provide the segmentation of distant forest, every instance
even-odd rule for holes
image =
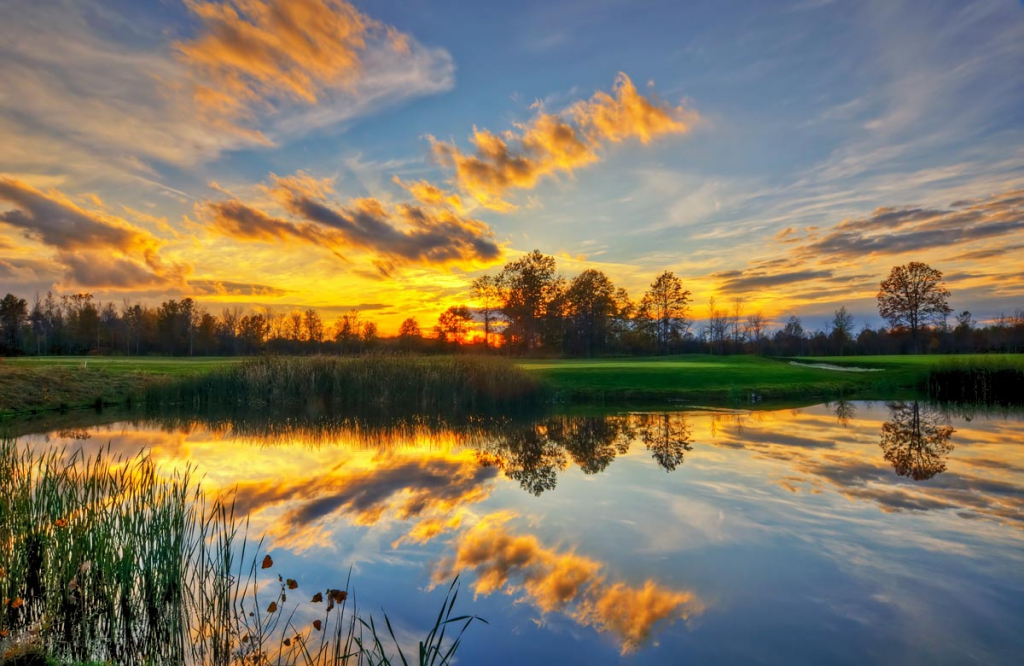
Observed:
[[[920,262],[895,267],[878,289],[879,313],[888,327],[856,329],[853,317],[841,306],[822,330],[807,330],[796,315],[774,330],[761,312],[747,312],[742,299],[695,305],[680,279],[666,270],[637,301],[600,271],[591,268],[568,280],[558,274],[555,259],[536,251],[507,264],[499,273],[478,278],[472,285],[472,305],[448,307],[433,324],[406,318],[395,337],[382,337],[375,322],[352,310],[329,325],[315,308],[292,312],[225,310],[214,314],[190,298],[166,301],[155,307],[129,301],[99,303],[90,293],[36,295],[32,302],[9,293],[0,302],[0,354],[9,356],[74,354],[196,356],[274,354],[359,354],[377,351],[432,353],[470,352],[521,355],[584,357],[692,353],[732,354],[745,353],[782,356],[923,353],[1024,352],[1024,309],[981,325],[967,310],[953,316],[940,272]]]

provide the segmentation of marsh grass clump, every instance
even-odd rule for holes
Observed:
[[[195,572],[189,557],[200,554],[192,550],[202,536],[231,528],[227,521],[217,522],[216,513],[200,517],[201,499],[188,471],[167,480],[158,477],[148,457],[123,458],[101,453],[94,458],[57,450],[38,455],[8,439],[0,443],[0,597],[5,602],[0,612],[0,636],[9,641],[19,638],[68,663],[97,658],[120,664],[144,663],[144,655],[170,662],[184,660],[188,630],[186,588]]]
[[[182,404],[201,409],[219,405],[268,406],[298,404],[326,409],[375,410],[387,413],[425,413],[452,414],[516,409],[538,404],[544,400],[542,385],[538,380],[505,359],[489,357],[467,357],[366,356],[355,358],[315,356],[311,357],[262,357],[155,388],[147,396],[148,405]]]
[[[947,359],[933,367],[928,374],[925,387],[930,398],[941,401],[998,405],[1013,405],[1024,404],[1024,356],[995,356],[989,357],[969,356],[971,357]]]
[[[388,663],[381,639],[373,633],[374,622],[364,622],[348,604],[347,587],[318,592],[303,605],[298,582],[277,574],[278,592],[269,603],[259,595],[273,575],[270,555],[261,557],[262,542],[252,549],[229,503],[208,502],[189,469],[168,477],[159,474],[147,455],[128,458],[103,451],[92,457],[60,450],[39,454],[4,437],[0,449],[0,665],[111,663],[121,666],[201,665],[206,666],[325,666]],[[458,586],[453,586],[421,652],[432,657],[424,663],[449,664],[463,632],[475,618],[450,616]],[[457,638],[444,642],[444,628],[458,622]]]

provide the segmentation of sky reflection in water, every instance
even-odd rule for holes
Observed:
[[[413,641],[431,621],[450,578],[460,573],[468,589],[459,611],[480,614],[492,624],[473,626],[460,654],[463,663],[659,663],[708,662],[865,663],[1014,663],[1024,645],[1024,421],[1018,416],[951,415],[914,403],[843,403],[786,411],[637,413],[581,417],[553,416],[528,424],[478,424],[442,431],[415,424],[390,429],[346,427],[296,433],[197,423],[124,424],[26,437],[27,441],[134,454],[145,447],[166,472],[197,466],[211,492],[237,492],[238,507],[252,514],[253,531],[264,532],[279,568],[309,590],[340,585],[353,566],[353,588],[363,610],[386,609],[403,640]]]

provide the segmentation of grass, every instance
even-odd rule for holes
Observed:
[[[220,394],[219,401],[267,403],[304,396],[350,406],[404,408],[432,410],[449,400],[471,406],[478,394],[483,404],[507,401],[512,389],[533,392],[526,380],[500,359],[463,357],[394,357],[389,361],[324,357],[282,358],[260,361],[231,358],[116,358],[50,357],[6,359],[0,365],[0,415],[134,402],[148,392],[162,393],[166,401],[202,401]],[[927,393],[929,375],[947,362],[1003,359],[1014,368],[1024,363],[1022,355],[970,355],[874,356],[799,358],[794,361],[878,369],[882,372],[855,373],[795,366],[787,359],[740,356],[685,355],[668,357],[580,360],[516,360],[511,363],[550,389],[561,402],[686,402],[708,404],[749,403],[753,394],[756,401],[804,402],[842,397],[888,398]],[[327,372],[311,369],[318,362]],[[415,385],[405,380],[415,376]]]
[[[0,366],[0,415],[21,414],[113,405],[125,405],[142,396],[148,389],[156,384],[234,364],[238,359],[219,358],[209,359],[197,359],[137,357],[114,358],[96,357],[24,357],[2,359]]]
[[[504,359],[491,357],[457,356],[444,357],[370,356],[354,358],[315,356],[311,357],[264,357],[190,376],[179,381],[156,387],[146,395],[147,406],[173,404],[201,410],[212,406],[235,405],[258,407],[289,405],[358,411],[375,410],[391,414],[451,414],[515,410],[544,402],[541,382]]]
[[[372,616],[366,621],[349,608],[348,586],[318,591],[306,602],[297,582],[277,574],[278,585],[270,600],[259,596],[274,565],[269,555],[260,558],[261,544],[253,551],[240,531],[229,504],[208,503],[189,472],[169,478],[160,477],[148,457],[122,458],[103,453],[91,458],[56,450],[38,454],[6,438],[0,446],[0,664],[15,666],[102,663],[155,666],[184,664],[208,666],[335,666],[343,664],[389,664],[399,644],[386,648],[386,637],[378,636]],[[449,665],[463,633],[477,617],[451,615],[458,592],[457,578],[449,589],[436,623],[420,646],[421,664]]]
[[[992,356],[994,357],[951,358],[936,364],[930,370],[927,382],[927,389],[930,396],[938,400],[959,403],[975,403],[1006,406],[1024,404],[1024,356]]]
[[[626,359],[519,361],[518,366],[544,379],[566,401],[659,401],[670,400],[712,403],[749,402],[753,393],[755,400],[818,399],[876,392],[892,392],[915,386],[915,379],[906,372],[887,373],[846,373],[792,365],[789,361],[753,356],[682,355],[644,359]]]

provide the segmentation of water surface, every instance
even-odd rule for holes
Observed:
[[[252,515],[252,530],[265,534],[277,571],[298,580],[301,591],[341,586],[352,569],[352,588],[362,611],[387,611],[401,640],[411,643],[431,625],[449,582],[458,574],[464,584],[458,610],[483,616],[491,624],[472,626],[460,652],[460,663],[520,664],[811,663],[1017,663],[1024,649],[1024,428],[1021,414],[954,414],[911,403],[836,403],[795,410],[752,412],[690,411],[548,416],[528,422],[481,420],[448,427],[416,420],[264,422],[257,418],[173,419],[93,427],[22,437],[35,447],[104,448],[131,455],[146,449],[166,474],[195,466],[213,493],[236,492],[238,507]]]

